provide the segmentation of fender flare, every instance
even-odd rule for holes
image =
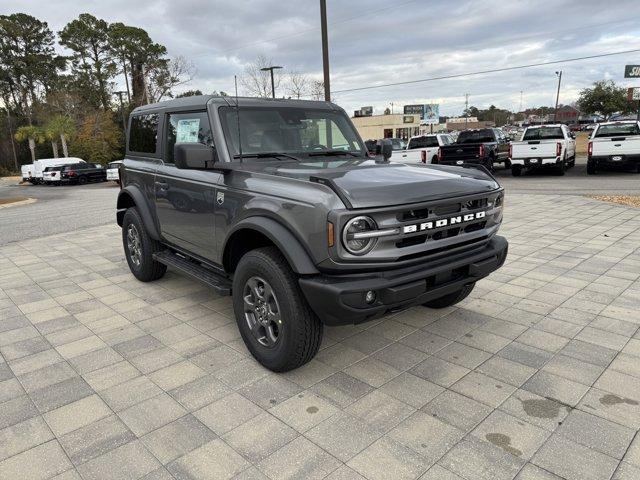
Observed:
[[[268,217],[262,216],[252,216],[244,219],[237,223],[228,233],[225,239],[222,251],[226,252],[230,238],[238,231],[244,229],[251,229],[259,232],[271,240],[278,248],[284,256],[295,273],[303,275],[313,275],[319,273],[314,264],[310,256],[296,237],[284,226],[280,223]]]
[[[117,224],[122,227],[123,218],[127,208],[135,205],[143,221],[147,233],[155,240],[160,240],[160,236],[146,198],[138,186],[130,185],[121,190],[118,195],[117,204]]]

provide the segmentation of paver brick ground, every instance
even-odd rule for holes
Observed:
[[[457,306],[438,311],[419,307],[362,325],[327,329],[318,357],[298,370],[284,374],[271,373],[253,361],[239,337],[228,298],[218,297],[205,287],[171,271],[157,283],[141,284],[127,270],[117,225],[100,226],[0,246],[0,479],[205,479],[503,479],[640,479],[640,210],[582,197],[520,194],[508,196],[502,233],[510,240],[510,253],[505,267],[479,283],[470,297]]]

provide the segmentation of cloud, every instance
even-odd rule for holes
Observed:
[[[328,4],[332,90],[397,82],[640,48],[640,17],[636,0],[609,2],[582,0],[505,1],[501,0],[461,1],[353,0],[349,2],[330,0]],[[186,89],[233,91],[233,75],[241,73],[245,64],[264,54],[278,64],[320,78],[322,74],[318,0],[245,0],[241,1],[199,0],[111,0],[28,2],[21,0],[3,0],[2,13],[23,11],[48,22],[54,31],[60,30],[69,21],[85,11],[112,22],[119,21],[145,28],[155,41],[166,45],[171,55],[182,55],[195,63],[199,75]],[[439,81],[336,94],[336,101],[349,112],[364,105],[372,105],[379,113],[393,101],[395,108],[407,103],[440,102],[444,114],[459,114],[464,106],[464,94],[469,92],[471,104],[484,108],[492,104],[507,108],[518,108],[522,92],[523,107],[554,104],[557,83],[556,70],[563,69],[563,85],[560,101],[566,103],[574,102],[581,89],[602,78],[610,78],[624,85],[632,85],[622,77],[625,63],[640,63],[640,53]]]

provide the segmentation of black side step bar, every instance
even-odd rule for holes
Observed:
[[[227,278],[211,269],[206,267],[187,258],[180,256],[169,250],[165,250],[160,252],[154,253],[153,258],[157,261],[170,267],[174,268],[191,277],[204,283],[215,290],[217,294],[227,296],[231,294],[231,281]]]

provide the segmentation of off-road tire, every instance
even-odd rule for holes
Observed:
[[[166,273],[167,266],[153,259],[153,254],[162,250],[162,245],[157,241],[150,237],[145,228],[140,215],[135,207],[129,207],[125,213],[123,218],[122,233],[123,246],[128,265],[133,275],[139,280],[144,282],[148,282],[156,280],[160,278]],[[132,259],[132,255],[127,244],[127,235],[128,229],[131,224],[135,226],[140,238],[140,264],[136,265]]]
[[[459,290],[434,300],[424,303],[423,306],[436,309],[445,308],[454,305],[458,303],[464,299],[471,293],[475,286],[475,282],[464,286]]]
[[[248,349],[258,362],[274,372],[285,372],[299,367],[308,362],[316,355],[322,339],[323,325],[308,304],[298,284],[298,279],[278,249],[274,247],[265,247],[253,250],[245,254],[241,259],[234,274],[232,291],[234,312],[241,335]],[[245,318],[243,292],[248,279],[256,276],[262,278],[270,285],[277,298],[282,324],[276,344],[270,348],[262,345],[252,333]]]
[[[523,170],[522,166],[518,165],[512,165],[511,168],[511,172],[513,177],[520,177],[522,174],[522,170]]]

